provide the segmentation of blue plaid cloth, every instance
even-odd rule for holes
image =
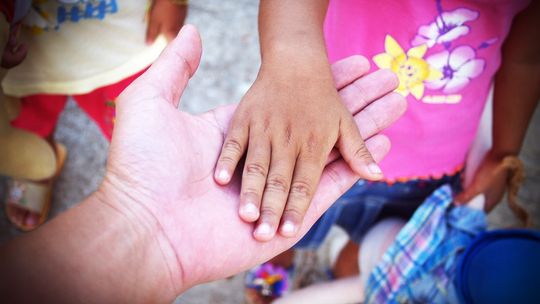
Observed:
[[[455,295],[453,284],[458,257],[479,233],[486,230],[486,216],[482,210],[477,210],[464,206],[453,206],[453,200],[451,188],[446,185],[438,189],[429,197],[425,200],[402,230],[398,234],[395,241],[386,252],[381,260],[370,275],[366,288],[366,303],[453,303],[457,302]]]

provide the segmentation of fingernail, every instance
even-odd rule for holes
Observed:
[[[218,180],[222,182],[227,183],[230,179],[230,175],[226,170],[222,169],[223,170],[220,170],[217,176]]]
[[[285,221],[282,226],[281,228],[281,232],[287,235],[290,235],[295,233],[296,227],[293,222],[289,221]]]
[[[256,228],[255,233],[256,234],[260,236],[267,236],[271,235],[272,231],[272,230],[269,224],[263,222]]]
[[[259,211],[255,204],[251,203],[246,203],[246,204],[242,206],[240,210],[241,214],[253,220],[257,219],[259,215]]]
[[[382,175],[382,171],[378,165],[374,163],[372,163],[367,166],[369,172],[374,175]]]

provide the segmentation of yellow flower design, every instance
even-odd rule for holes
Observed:
[[[440,71],[430,66],[423,58],[427,50],[427,45],[422,45],[411,48],[405,53],[401,47],[392,36],[387,35],[385,39],[385,52],[374,56],[373,60],[378,67],[391,69],[399,77],[399,86],[395,91],[406,97],[410,93],[419,101],[424,94],[424,82],[440,79],[443,75]]]

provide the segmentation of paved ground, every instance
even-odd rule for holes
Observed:
[[[257,40],[257,1],[247,0],[223,0],[217,6],[213,0],[198,0],[193,2],[188,22],[194,24],[201,30],[204,46],[203,59],[199,71],[192,81],[182,100],[182,108],[188,112],[199,113],[222,104],[237,102],[255,78],[259,64]],[[59,214],[94,191],[99,184],[103,175],[108,144],[100,134],[98,130],[74,104],[70,103],[61,117],[56,138],[67,145],[70,153],[65,168],[55,189],[52,217]],[[540,110],[537,110],[522,156],[526,164],[528,176],[520,196],[536,219],[537,227],[540,222],[540,146]],[[196,303],[242,303],[242,277],[230,279],[196,287],[177,300],[177,303],[187,304]],[[490,220],[493,226],[505,226],[512,225],[512,216],[502,203],[501,207],[491,214]],[[19,233],[8,224],[2,211],[0,215],[0,244]],[[329,253],[335,246],[331,245],[321,250],[321,262],[327,264]]]

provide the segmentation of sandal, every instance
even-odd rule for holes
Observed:
[[[308,250],[306,251],[300,251],[297,259],[298,267],[293,264],[287,268],[268,262],[248,271],[245,280],[245,299],[247,304],[264,304],[271,303],[277,299],[284,296],[294,290],[300,289],[321,282],[331,281],[335,279],[331,269],[327,268],[321,269],[316,252]]]
[[[9,178],[5,201],[5,211],[8,219],[14,226],[23,231],[29,231],[33,230],[45,222],[48,216],[51,206],[53,186],[54,182],[59,175],[63,167],[67,155],[67,151],[65,146],[59,143],[55,143],[56,165],[56,171],[53,176],[47,179],[38,181],[13,177]],[[38,215],[37,220],[30,220],[29,213],[34,213]]]
[[[283,267],[267,262],[248,271],[245,280],[245,299],[247,304],[268,304],[287,293],[291,287],[291,276],[294,271],[294,265],[286,269]]]

